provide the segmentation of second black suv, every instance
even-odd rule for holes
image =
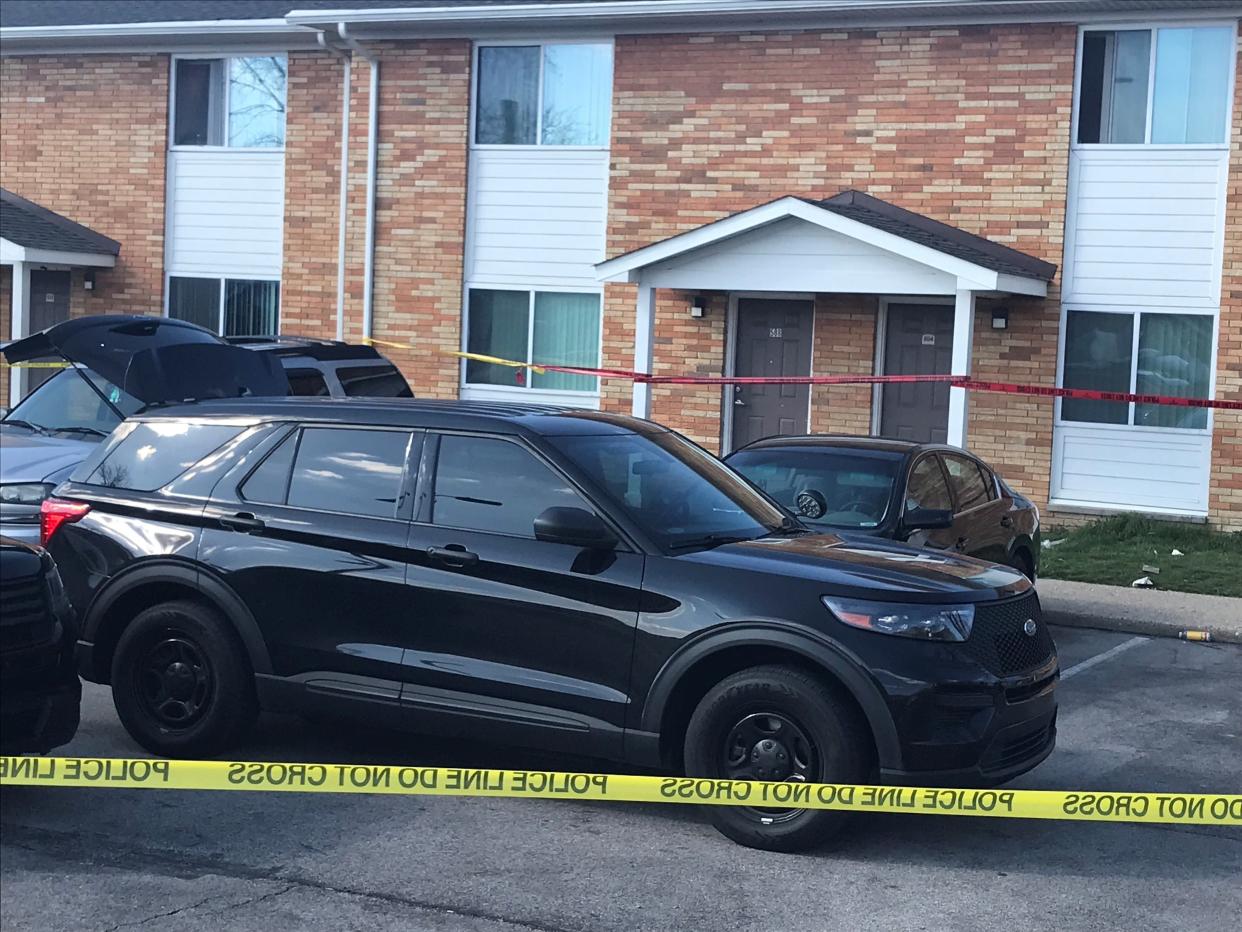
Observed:
[[[260,709],[351,712],[420,730],[584,753],[723,779],[853,782],[872,780],[993,784],[1027,771],[1050,753],[1055,737],[1057,657],[1030,581],[1010,568],[880,541],[853,542],[813,533],[700,447],[651,422],[575,409],[462,403],[286,400],[199,403],[131,418],[43,505],[53,554],[84,622],[78,654],[84,678],[111,685],[120,720],[143,747],[172,756],[215,754],[235,743]],[[841,813],[720,806],[712,812],[718,828],[744,844],[787,851],[814,843],[838,827]]]

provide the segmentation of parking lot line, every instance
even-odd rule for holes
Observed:
[[[1151,639],[1147,637],[1136,636],[1107,650],[1080,662],[1062,672],[1060,679],[1064,680],[1110,659]]]

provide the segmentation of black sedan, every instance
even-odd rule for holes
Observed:
[[[728,456],[725,462],[811,526],[852,535],[875,536],[958,552],[1014,567],[1033,580],[1039,567],[1039,513],[1035,504],[1012,489],[994,470],[976,457],[956,447],[868,437],[815,435],[774,437],[752,443]]]

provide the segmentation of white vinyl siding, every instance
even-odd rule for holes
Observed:
[[[1182,308],[1214,308],[1219,306],[1223,240],[1222,210],[1226,195],[1228,159],[1226,150],[1171,151],[1150,148],[1126,151],[1079,148],[1073,153],[1063,293],[1066,302],[1107,305],[1175,306]]]
[[[529,286],[538,284],[598,288],[593,265],[604,257],[608,161],[607,151],[584,149],[491,148],[474,150],[471,155],[466,279],[470,282]]]
[[[234,278],[279,278],[281,272],[283,228],[284,150],[265,152],[182,148],[168,152],[169,193],[167,235],[168,272],[173,275],[223,275]]]
[[[644,282],[655,287],[698,288],[707,276],[718,290],[747,290],[758,277],[780,283],[782,290],[801,292],[829,291],[875,293],[879,282],[885,294],[952,294],[957,280],[949,274],[796,218],[788,218],[644,269]]]

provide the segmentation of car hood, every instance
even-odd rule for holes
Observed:
[[[713,564],[729,570],[766,572],[774,575],[793,576],[824,583],[824,593],[860,598],[923,602],[984,601],[1019,594],[1031,586],[1025,576],[1010,568],[967,557],[875,539],[847,538],[833,534],[815,534],[796,537],[769,537],[726,545],[685,555],[684,559]]]
[[[75,466],[87,457],[98,441],[73,438],[50,437],[27,432],[19,427],[0,428],[0,482],[35,482],[50,481],[55,474]]]
[[[10,364],[54,356],[87,366],[146,405],[215,398],[234,398],[244,396],[287,396],[289,388],[282,364],[271,356],[231,345],[207,329],[175,319],[138,315],[101,315],[68,320],[4,346],[3,355]]]

